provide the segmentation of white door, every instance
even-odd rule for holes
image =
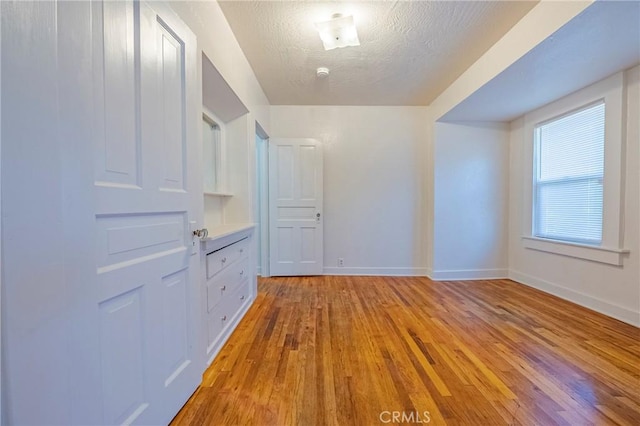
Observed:
[[[96,122],[97,130],[95,172],[95,229],[97,252],[97,294],[95,305],[99,319],[104,422],[110,424],[130,423],[161,424],[170,421],[198,385],[202,371],[198,361],[197,344],[198,273],[194,270],[198,259],[192,255],[189,225],[194,193],[194,175],[189,173],[187,156],[196,156],[194,126],[199,118],[192,109],[196,43],[192,32],[170,11],[155,3],[105,2],[96,15],[94,41],[104,46],[101,64],[95,71],[103,74],[102,82],[97,77]]]
[[[3,373],[8,373],[4,412],[9,424],[167,424],[199,384],[205,360],[198,349],[198,255],[193,255],[189,223],[202,197],[194,173],[197,169],[197,62],[195,37],[171,10],[161,4],[129,1],[89,2],[2,2],[3,41],[2,62],[2,107],[12,113],[2,122],[3,154],[2,195],[10,198],[11,209],[3,208],[3,255],[10,254],[3,266],[4,305],[9,311],[3,319],[8,341]],[[13,38],[5,44],[7,33]]]
[[[323,168],[322,145],[315,139],[282,139],[274,138],[269,140],[269,237],[270,275],[277,276],[321,275],[323,271],[323,220],[322,213],[323,191]]]

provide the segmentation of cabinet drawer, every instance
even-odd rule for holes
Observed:
[[[248,273],[249,259],[246,257],[226,268],[226,270],[207,282],[207,312],[211,311],[226,295],[233,293],[245,279]]]
[[[222,302],[213,307],[207,315],[208,336],[207,353],[209,353],[225,328],[229,325],[239,311],[249,299],[250,295],[250,280],[244,279],[235,292],[226,294],[223,299]]]
[[[208,334],[207,354],[210,353],[228,321],[223,310],[224,310],[222,306],[218,306],[209,313],[207,318]]]
[[[220,301],[225,291],[222,286],[215,282],[211,282],[206,285],[207,303],[207,312],[211,312],[214,308]]]
[[[233,268],[229,268],[229,273],[225,273],[224,276],[225,277],[222,284],[226,288],[227,294],[233,293],[248,276],[249,259],[247,257],[243,257]]]
[[[210,356],[225,342],[220,338],[230,326],[239,312],[249,301],[251,297],[251,281],[247,278],[242,280],[235,292],[225,294],[221,301],[207,314],[207,325],[208,337],[206,354],[209,358],[209,363],[214,359]],[[230,330],[228,335],[234,330]]]
[[[206,257],[207,278],[209,279],[232,264],[237,260],[246,255],[248,251],[249,239],[246,238],[209,254]]]
[[[232,319],[246,302],[250,296],[249,288],[250,290],[250,284],[249,280],[244,280],[238,287],[235,292],[229,296],[225,298],[224,302],[222,303],[224,315],[226,315],[227,319]]]

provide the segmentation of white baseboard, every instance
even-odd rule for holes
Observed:
[[[517,282],[553,295],[588,308],[608,316],[612,317],[629,324],[640,327],[640,313],[585,294],[565,287],[561,285],[537,278],[514,270],[510,270],[509,278]]]
[[[509,276],[508,269],[480,269],[476,270],[432,270],[428,276],[434,281],[466,280],[502,279]]]
[[[323,275],[341,275],[356,276],[360,275],[365,276],[427,276],[427,268],[414,268],[392,267],[323,267]]]

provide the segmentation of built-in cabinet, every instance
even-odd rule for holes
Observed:
[[[202,144],[204,226],[208,231],[208,237],[201,242],[200,258],[201,266],[201,281],[202,339],[207,365],[212,362],[251,305],[257,294],[257,279],[255,255],[257,246],[254,232],[251,185],[253,181],[249,159],[254,150],[256,121],[230,88],[207,56],[202,53]]]
[[[207,365],[211,363],[248,309],[255,298],[255,272],[253,255],[254,235],[253,225],[226,226],[226,231],[207,239],[203,243],[202,257],[203,265],[203,281],[202,295],[205,329]]]

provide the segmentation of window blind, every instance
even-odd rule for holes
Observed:
[[[534,211],[533,234],[538,237],[591,244],[600,244],[602,239],[605,115],[605,103],[599,103],[539,125],[535,129],[534,202]]]

